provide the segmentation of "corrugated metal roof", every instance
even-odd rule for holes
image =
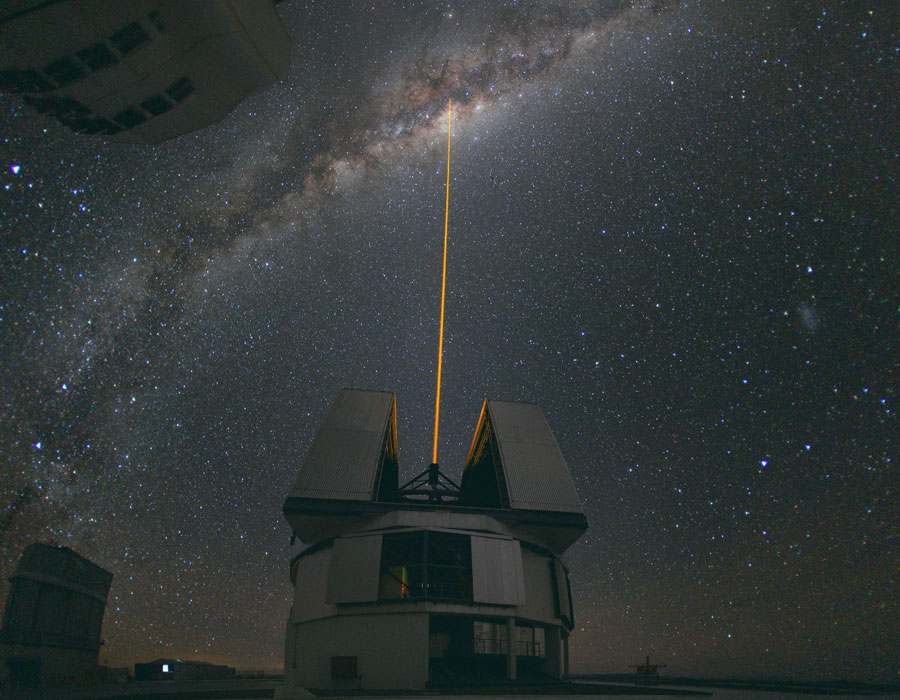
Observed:
[[[342,389],[337,395],[301,468],[289,496],[299,498],[316,498],[350,500],[372,500],[375,496],[377,472],[387,438],[388,450],[396,449],[395,394],[388,392]]]
[[[541,510],[582,513],[582,508],[569,471],[554,437],[540,408],[534,404],[498,401],[486,401],[486,408],[500,454],[500,459],[508,491],[510,507],[516,509]]]

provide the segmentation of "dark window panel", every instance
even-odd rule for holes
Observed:
[[[145,121],[148,118],[134,107],[129,107],[117,114],[113,119],[124,128],[129,129]]]
[[[152,96],[140,104],[141,108],[153,115],[156,116],[168,111],[174,106],[171,102],[161,95],[157,94]]]
[[[0,91],[4,91],[15,92],[19,91],[19,87],[20,83],[16,71],[7,70],[5,71],[0,71]]]
[[[30,69],[21,71],[13,70],[3,71],[1,75],[4,88],[16,92],[43,92],[52,90],[56,88],[55,84],[47,78],[36,71]]]
[[[107,133],[106,129],[111,126],[115,127],[120,132],[121,128],[102,118],[80,118],[72,120],[69,126],[78,133],[90,134]]]
[[[177,102],[181,102],[194,91],[194,87],[190,80],[186,77],[182,77],[168,88],[166,92],[171,98]]]
[[[98,133],[99,131],[95,124],[95,120],[91,119],[78,119],[70,121],[72,122],[68,126],[78,133],[91,134]]]
[[[92,114],[91,110],[74,99],[67,97],[63,97],[55,100],[55,113],[58,118],[68,118],[72,119],[88,117]]]
[[[27,104],[35,109],[39,112],[45,114],[55,114],[55,105],[56,99],[53,97],[37,97],[29,95],[25,95],[23,99]]]
[[[73,58],[66,56],[44,67],[43,71],[61,86],[71,83],[83,77],[86,73],[81,66],[77,64]]]
[[[56,87],[53,82],[35,70],[25,70],[20,73],[25,83],[25,90],[33,92],[40,91],[48,91],[52,90]]]
[[[41,97],[26,95],[24,98],[25,102],[40,112],[46,114],[52,115],[61,120],[82,118],[91,116],[91,111],[86,107],[72,98],[66,97],[57,97],[52,95]]]
[[[438,598],[464,600],[472,600],[472,584],[471,541],[469,536],[448,533],[430,532],[427,535],[427,549],[428,575],[427,595]]]
[[[121,126],[103,118],[99,118],[95,120],[101,129],[100,133],[107,135],[111,135],[119,133],[124,130]]]
[[[147,17],[149,21],[159,32],[163,32],[167,26],[165,21],[161,14],[158,10],[154,10],[147,14]]]
[[[412,597],[421,597],[424,592],[423,567],[424,545],[424,532],[384,535],[382,542],[382,554],[380,571],[379,598],[383,600],[402,599]]]
[[[119,61],[112,53],[103,41],[91,47],[84,49],[78,53],[78,58],[95,71],[117,63]]]
[[[70,98],[55,99],[53,113],[57,120],[64,125],[76,131],[80,131],[83,125],[89,122],[92,115],[92,111],[75,100]]]
[[[110,40],[112,44],[123,56],[134,51],[141,46],[149,42],[150,38],[146,32],[139,23],[133,22],[112,36]]]
[[[388,535],[383,536],[379,589],[379,599],[384,600],[415,598],[430,598],[460,600],[472,600],[472,579],[471,546],[469,536],[436,532],[416,532]]]

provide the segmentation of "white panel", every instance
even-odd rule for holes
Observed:
[[[301,557],[296,564],[294,599],[291,610],[290,621],[295,623],[327,616],[332,613],[332,608],[325,603],[329,566],[331,559],[331,549],[326,548]]]
[[[517,540],[472,536],[471,542],[473,573],[473,597],[475,602],[508,605],[521,605],[525,603],[525,590],[521,548]]]
[[[369,536],[339,538],[334,541],[326,596],[326,603],[345,603],[377,601],[378,595],[382,535]]]
[[[517,611],[517,616],[531,620],[549,623],[558,624],[557,604],[555,593],[553,557],[522,547],[522,555],[525,578],[526,604]]]

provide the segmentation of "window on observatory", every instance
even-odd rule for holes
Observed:
[[[162,32],[166,29],[167,25],[164,19],[161,14],[158,10],[154,10],[148,13],[147,18],[150,22],[157,30],[157,31]]]
[[[469,536],[450,533],[428,532],[426,536],[427,544],[427,588],[429,597],[459,600],[472,600],[472,579],[471,542]]]
[[[115,115],[114,120],[124,128],[129,129],[147,120],[147,117],[133,106],[129,106],[129,107]]]
[[[172,109],[173,105],[171,102],[161,95],[157,94],[151,96],[141,103],[141,108],[153,115],[156,116]]]
[[[65,56],[44,67],[43,71],[61,86],[66,85],[84,76],[84,71],[71,57]]]
[[[79,51],[78,55],[79,59],[95,71],[117,63],[118,59],[111,52],[105,42],[101,42]]]
[[[166,92],[171,98],[177,102],[181,102],[192,93],[194,92],[194,87],[190,80],[185,76],[178,80],[169,87]]]
[[[12,70],[8,70],[0,72],[0,88],[17,92],[44,92],[52,90],[56,87],[47,77],[34,70],[29,69],[20,71]]]
[[[454,600],[472,600],[472,571],[470,538],[466,535],[438,532],[414,532],[383,536],[379,589],[379,600],[397,600],[423,598]]]
[[[150,41],[150,37],[138,22],[133,22],[125,27],[110,38],[112,44],[123,56],[129,54]]]
[[[383,536],[382,545],[379,590],[379,599],[390,600],[423,597],[425,593],[424,584],[424,532],[387,535]]]

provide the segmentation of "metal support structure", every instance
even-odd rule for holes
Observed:
[[[441,471],[437,463],[432,463],[427,469],[401,486],[397,492],[398,498],[403,501],[435,503],[455,503],[459,500],[461,492],[460,486]]]
[[[515,617],[509,616],[507,619],[507,678],[510,680],[517,680],[517,674],[516,651],[516,646],[515,642],[517,630],[516,631]]]

